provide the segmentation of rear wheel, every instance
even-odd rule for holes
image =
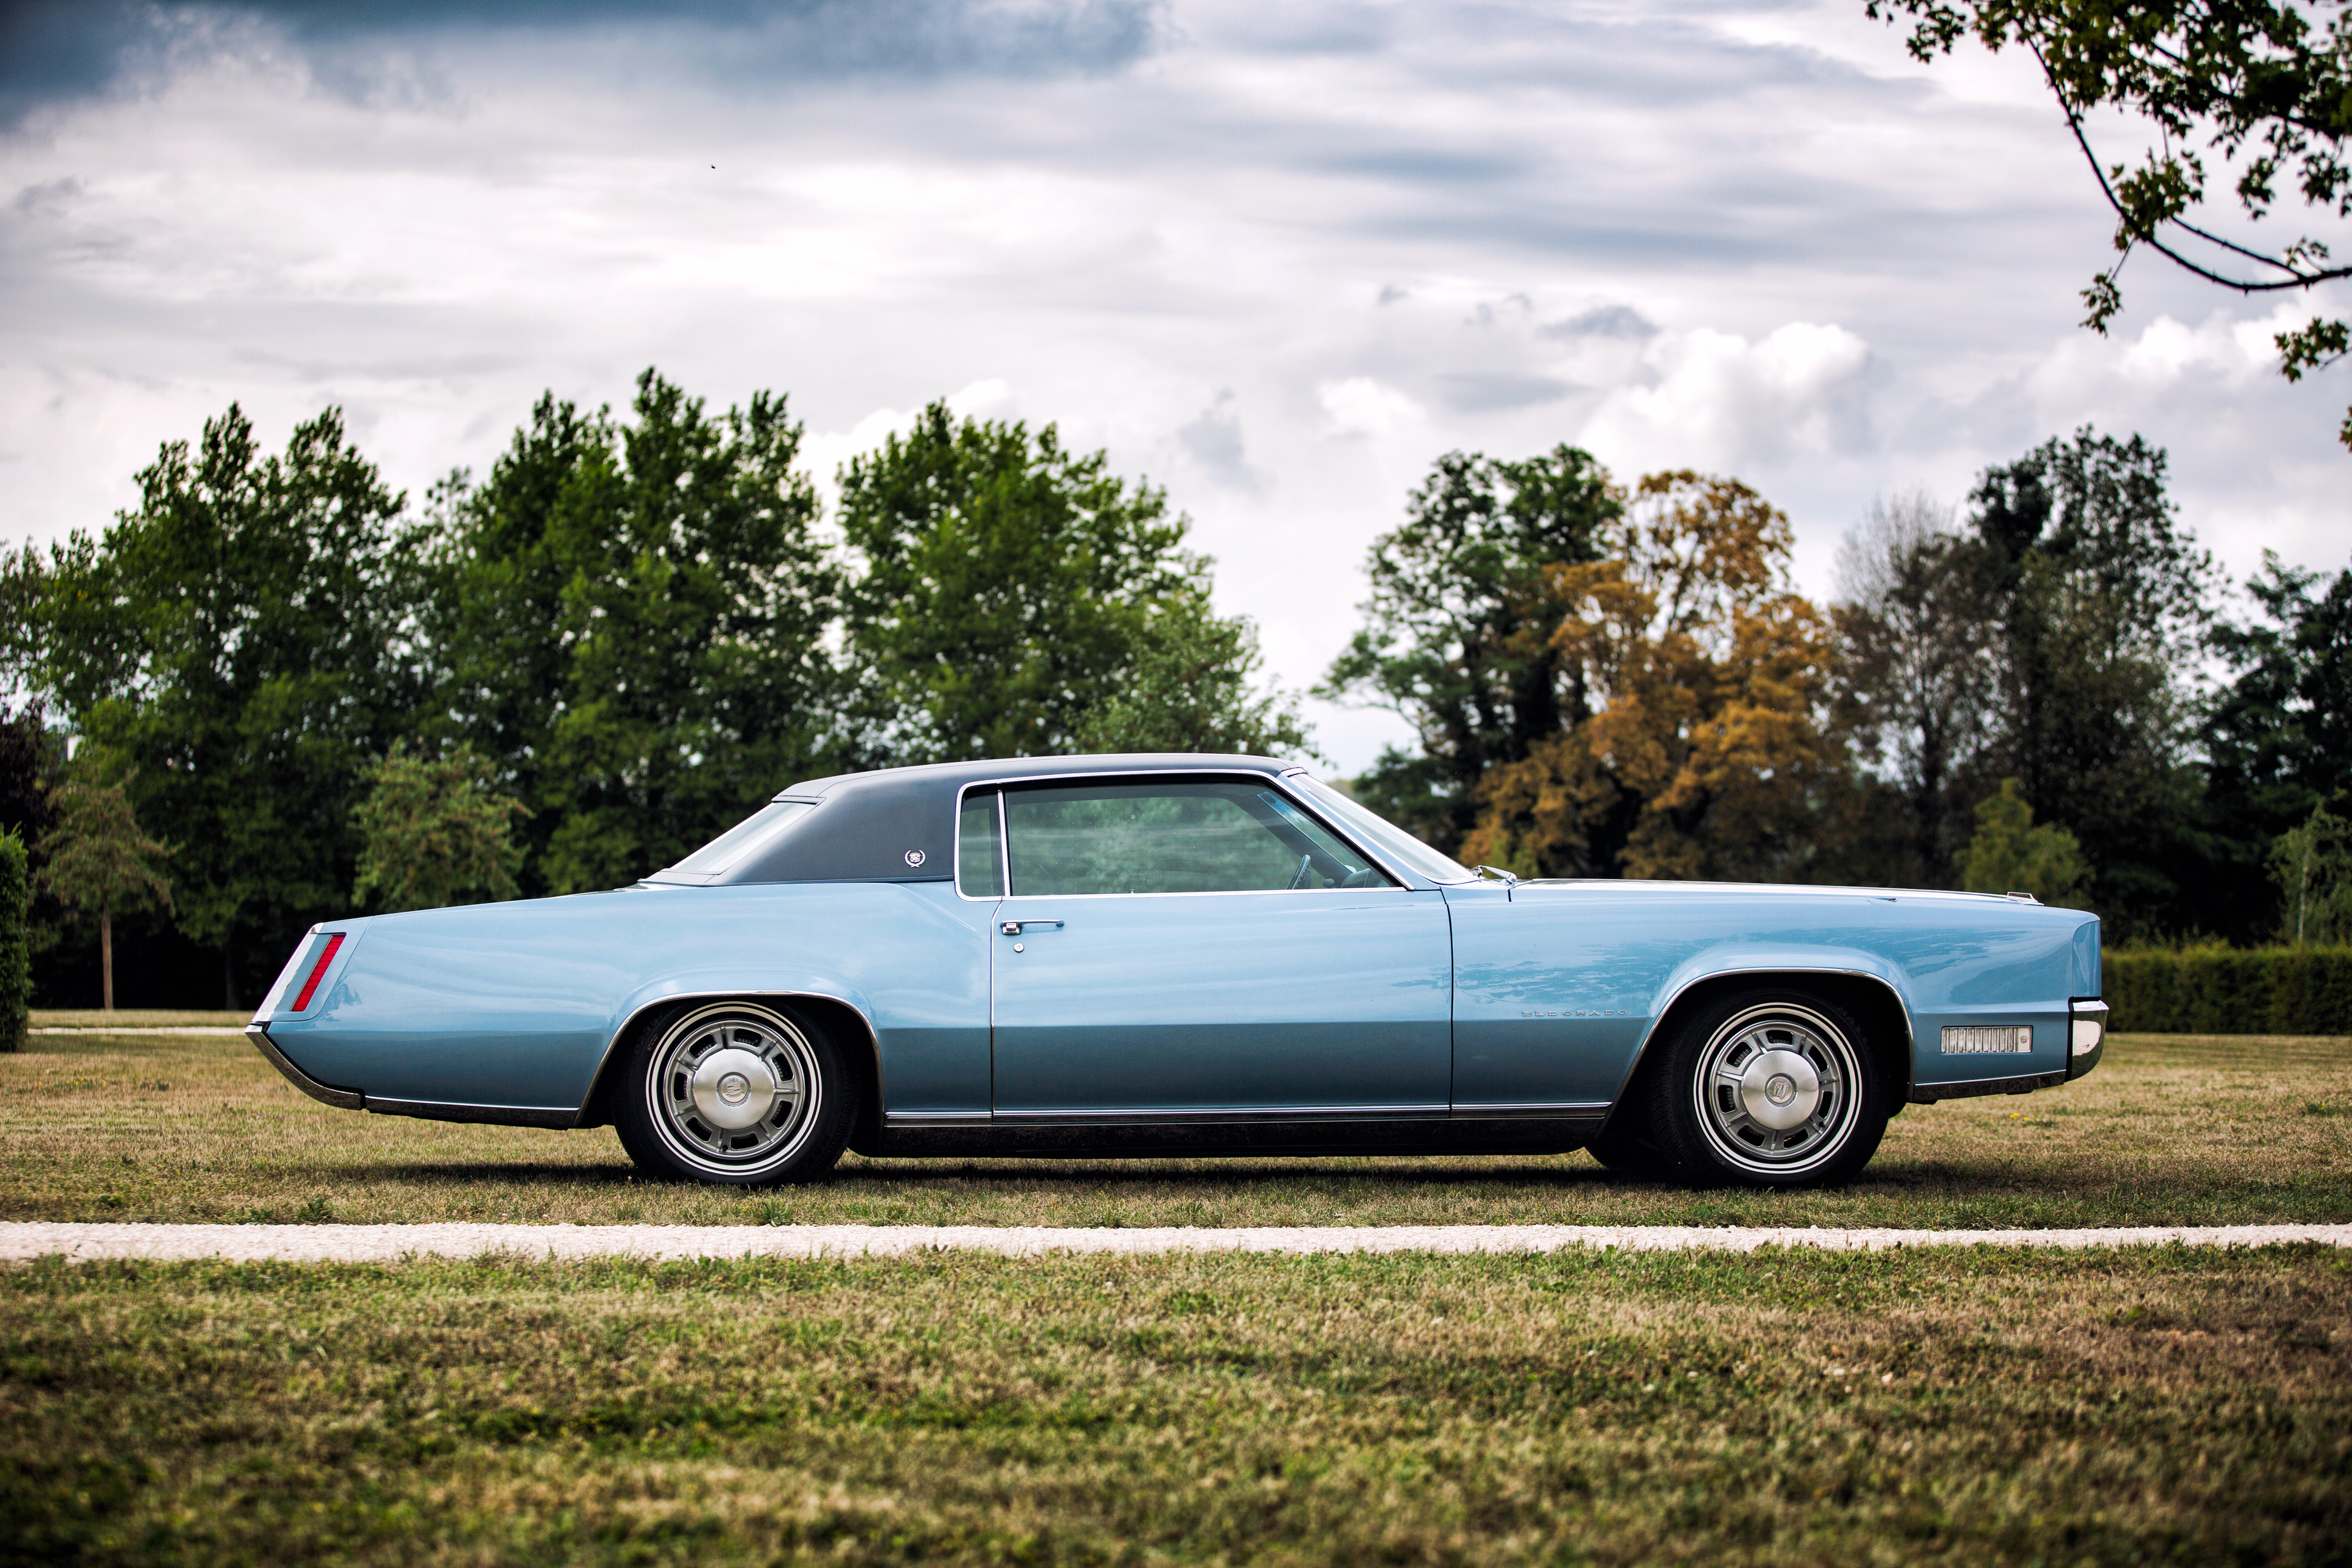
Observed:
[[[1726,997],[1691,1015],[1672,1038],[1650,1089],[1649,1119],[1659,1146],[1688,1175],[1766,1186],[1817,1186],[1843,1182],[1866,1165],[1884,1135],[1889,1112],[1885,1073],[1855,1019],[1830,1000],[1802,992],[1752,990]]]
[[[856,1082],[831,1040],[808,1020],[761,1004],[730,1002],[694,1007],[640,1034],[622,1085],[614,1120],[631,1159],[654,1176],[718,1184],[761,1185],[809,1179],[832,1167],[847,1143],[857,1111]]]

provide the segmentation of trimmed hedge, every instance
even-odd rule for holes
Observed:
[[[2311,1035],[2352,1035],[2352,946],[2113,952],[2103,956],[2104,997],[2110,1008],[2110,1028],[2118,1032]]]
[[[27,855],[22,840],[13,829],[0,831],[0,1053],[21,1051],[25,1043],[31,988],[29,930],[30,889]]]

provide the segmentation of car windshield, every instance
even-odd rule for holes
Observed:
[[[1331,813],[1342,826],[1357,833],[1395,862],[1433,882],[1444,883],[1477,881],[1476,873],[1427,845],[1337,789],[1304,775],[1291,778],[1318,805]]]
[[[662,874],[678,876],[714,875],[726,871],[772,839],[815,807],[812,801],[775,801],[767,806],[668,869]]]

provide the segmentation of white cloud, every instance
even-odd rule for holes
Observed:
[[[1326,434],[1341,438],[1386,437],[1424,423],[1427,416],[1420,405],[1405,394],[1373,379],[1361,376],[1318,383],[1316,396],[1327,418]]]
[[[1609,392],[1582,434],[1595,450],[1637,456],[1643,467],[1671,464],[1732,468],[1778,465],[1792,455],[1853,452],[1871,439],[1865,392],[1872,352],[1863,339],[1835,324],[1790,322],[1756,340],[1705,328],[1658,335],[1648,342],[1637,375]]]

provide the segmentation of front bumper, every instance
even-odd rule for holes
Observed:
[[[2065,1037],[2066,1056],[2063,1066],[2057,1070],[2008,1077],[1915,1085],[1906,1100],[1911,1104],[1933,1104],[1944,1100],[2031,1093],[2042,1089],[2054,1088],[2090,1073],[2098,1064],[2104,1053],[2107,1006],[2096,998],[2070,999]]]
[[[2070,1002],[2065,1078],[2070,1081],[2085,1076],[2097,1066],[2103,1056],[2108,1013],[2107,1004],[2097,998],[2075,998]]]

